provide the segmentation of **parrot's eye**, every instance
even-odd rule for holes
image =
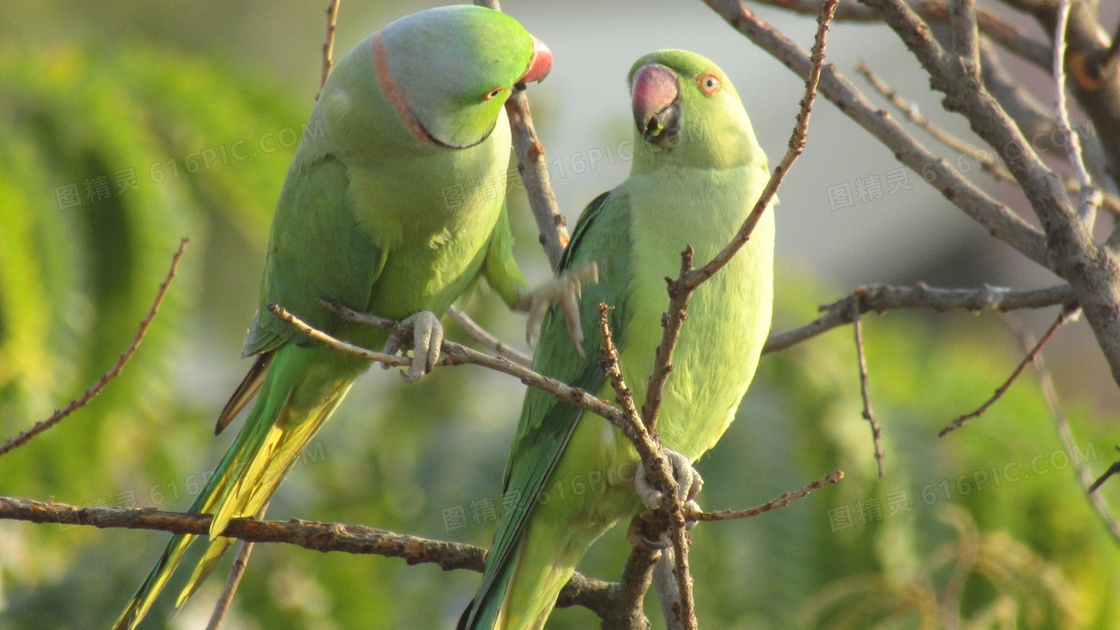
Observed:
[[[490,91],[483,95],[483,100],[491,100],[499,96],[506,88],[502,86],[497,86],[490,90]]]
[[[714,73],[708,73],[701,76],[698,81],[699,86],[702,92],[708,95],[715,94],[720,88],[720,81]]]

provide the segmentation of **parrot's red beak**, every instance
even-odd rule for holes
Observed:
[[[552,54],[549,48],[539,39],[533,36],[534,49],[534,53],[526,73],[517,83],[539,82],[544,79],[550,72],[552,65]]]
[[[679,116],[679,107],[674,106],[678,103],[679,86],[676,74],[664,65],[652,63],[643,66],[636,71],[632,80],[632,107],[636,124],[640,133],[648,139],[653,140],[674,127]]]

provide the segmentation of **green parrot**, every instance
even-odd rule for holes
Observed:
[[[597,306],[602,301],[614,307],[609,318],[624,374],[640,409],[662,333],[661,318],[668,306],[665,278],[679,275],[681,251],[691,244],[698,265],[708,261],[725,246],[750,213],[769,177],[768,166],[741,101],[727,76],[711,61],[690,51],[664,50],[640,58],[628,74],[636,129],[631,175],[619,186],[593,200],[581,215],[561,262],[561,270],[592,261],[598,264],[599,284],[585,289],[581,307],[585,357],[565,341],[557,308],[548,313],[533,362],[535,370],[610,400],[615,396],[600,366]],[[502,514],[477,595],[460,619],[459,629],[539,629],[544,626],[559,593],[591,544],[616,522],[662,502],[660,494],[645,483],[639,457],[628,440],[608,422],[537,389],[528,390],[505,474]],[[773,288],[774,213],[766,211],[742,252],[693,295],[675,353],[657,428],[682,488],[682,500],[692,501],[702,482],[690,465],[717,442],[731,421],[754,373],[771,324]]]
[[[189,510],[213,515],[207,550],[176,603],[180,607],[209,575],[234,540],[220,536],[231,519],[260,515],[299,453],[344,398],[356,378],[370,367],[370,362],[307,340],[266,309],[275,302],[311,325],[360,346],[398,351],[401,342],[376,328],[341,323],[338,316],[318,303],[323,298],[413,326],[413,362],[404,380],[417,380],[438,360],[442,331],[438,317],[482,276],[510,307],[525,311],[573,287],[555,284],[530,293],[511,253],[512,236],[503,200],[511,146],[510,129],[503,105],[513,90],[544,78],[551,68],[552,52],[511,17],[493,10],[472,6],[448,6],[405,16],[368,37],[336,65],[322,90],[279,196],[260,293],[260,308],[247,335],[242,354],[257,359],[217,420],[218,433],[257,395],[246,423]],[[141,621],[195,536],[175,535],[114,626],[132,629]]]

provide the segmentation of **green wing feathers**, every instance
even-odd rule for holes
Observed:
[[[362,224],[362,214],[355,205],[350,188],[351,173],[346,164],[328,154],[305,162],[298,154],[291,167],[277,206],[261,289],[259,311],[243,347],[243,356],[266,352],[293,338],[294,330],[267,310],[269,304],[276,303],[317,329],[332,333],[339,325],[338,316],[318,303],[320,299],[338,301],[358,310],[365,310],[370,300],[374,284],[386,262],[388,252],[375,244],[370,226]]]
[[[581,356],[569,339],[562,313],[555,305],[546,317],[534,362],[534,369],[587,391],[596,392],[606,379],[599,365],[602,337],[598,322],[598,305],[603,302],[615,307],[611,313],[612,335],[624,332],[627,311],[626,288],[629,273],[630,215],[625,195],[605,193],[594,200],[583,212],[561,261],[559,272],[593,260],[599,265],[600,283],[584,287],[580,308],[585,354]],[[496,627],[511,582],[515,577],[523,537],[539,495],[545,486],[577,424],[583,410],[558,400],[542,391],[530,387],[527,393],[503,484],[505,495],[515,498],[500,519],[480,589],[471,607],[462,617],[459,627],[470,630]]]

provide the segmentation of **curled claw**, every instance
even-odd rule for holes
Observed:
[[[429,311],[420,311],[402,320],[399,324],[411,331],[413,353],[411,365],[407,371],[402,370],[401,374],[404,381],[413,384],[431,371],[438,362],[444,334],[443,328],[437,316]],[[388,354],[396,354],[407,340],[394,333],[389,336],[383,351]]]
[[[692,503],[702,488],[703,480],[699,472],[694,469],[688,459],[680,453],[665,449],[664,454],[672,466],[673,474],[678,486],[678,497],[682,504]],[[663,502],[663,494],[650,484],[644,464],[639,464],[635,476],[635,487],[643,503],[648,509],[655,510],[660,508]]]
[[[527,301],[529,315],[526,331],[526,338],[531,348],[535,346],[546,314],[553,303],[558,303],[566,319],[568,332],[580,355],[585,355],[582,346],[583,334],[579,310],[579,301],[584,281],[593,284],[598,283],[598,271],[596,262],[587,262],[574,269],[566,270],[549,282],[522,297],[522,301]]]

